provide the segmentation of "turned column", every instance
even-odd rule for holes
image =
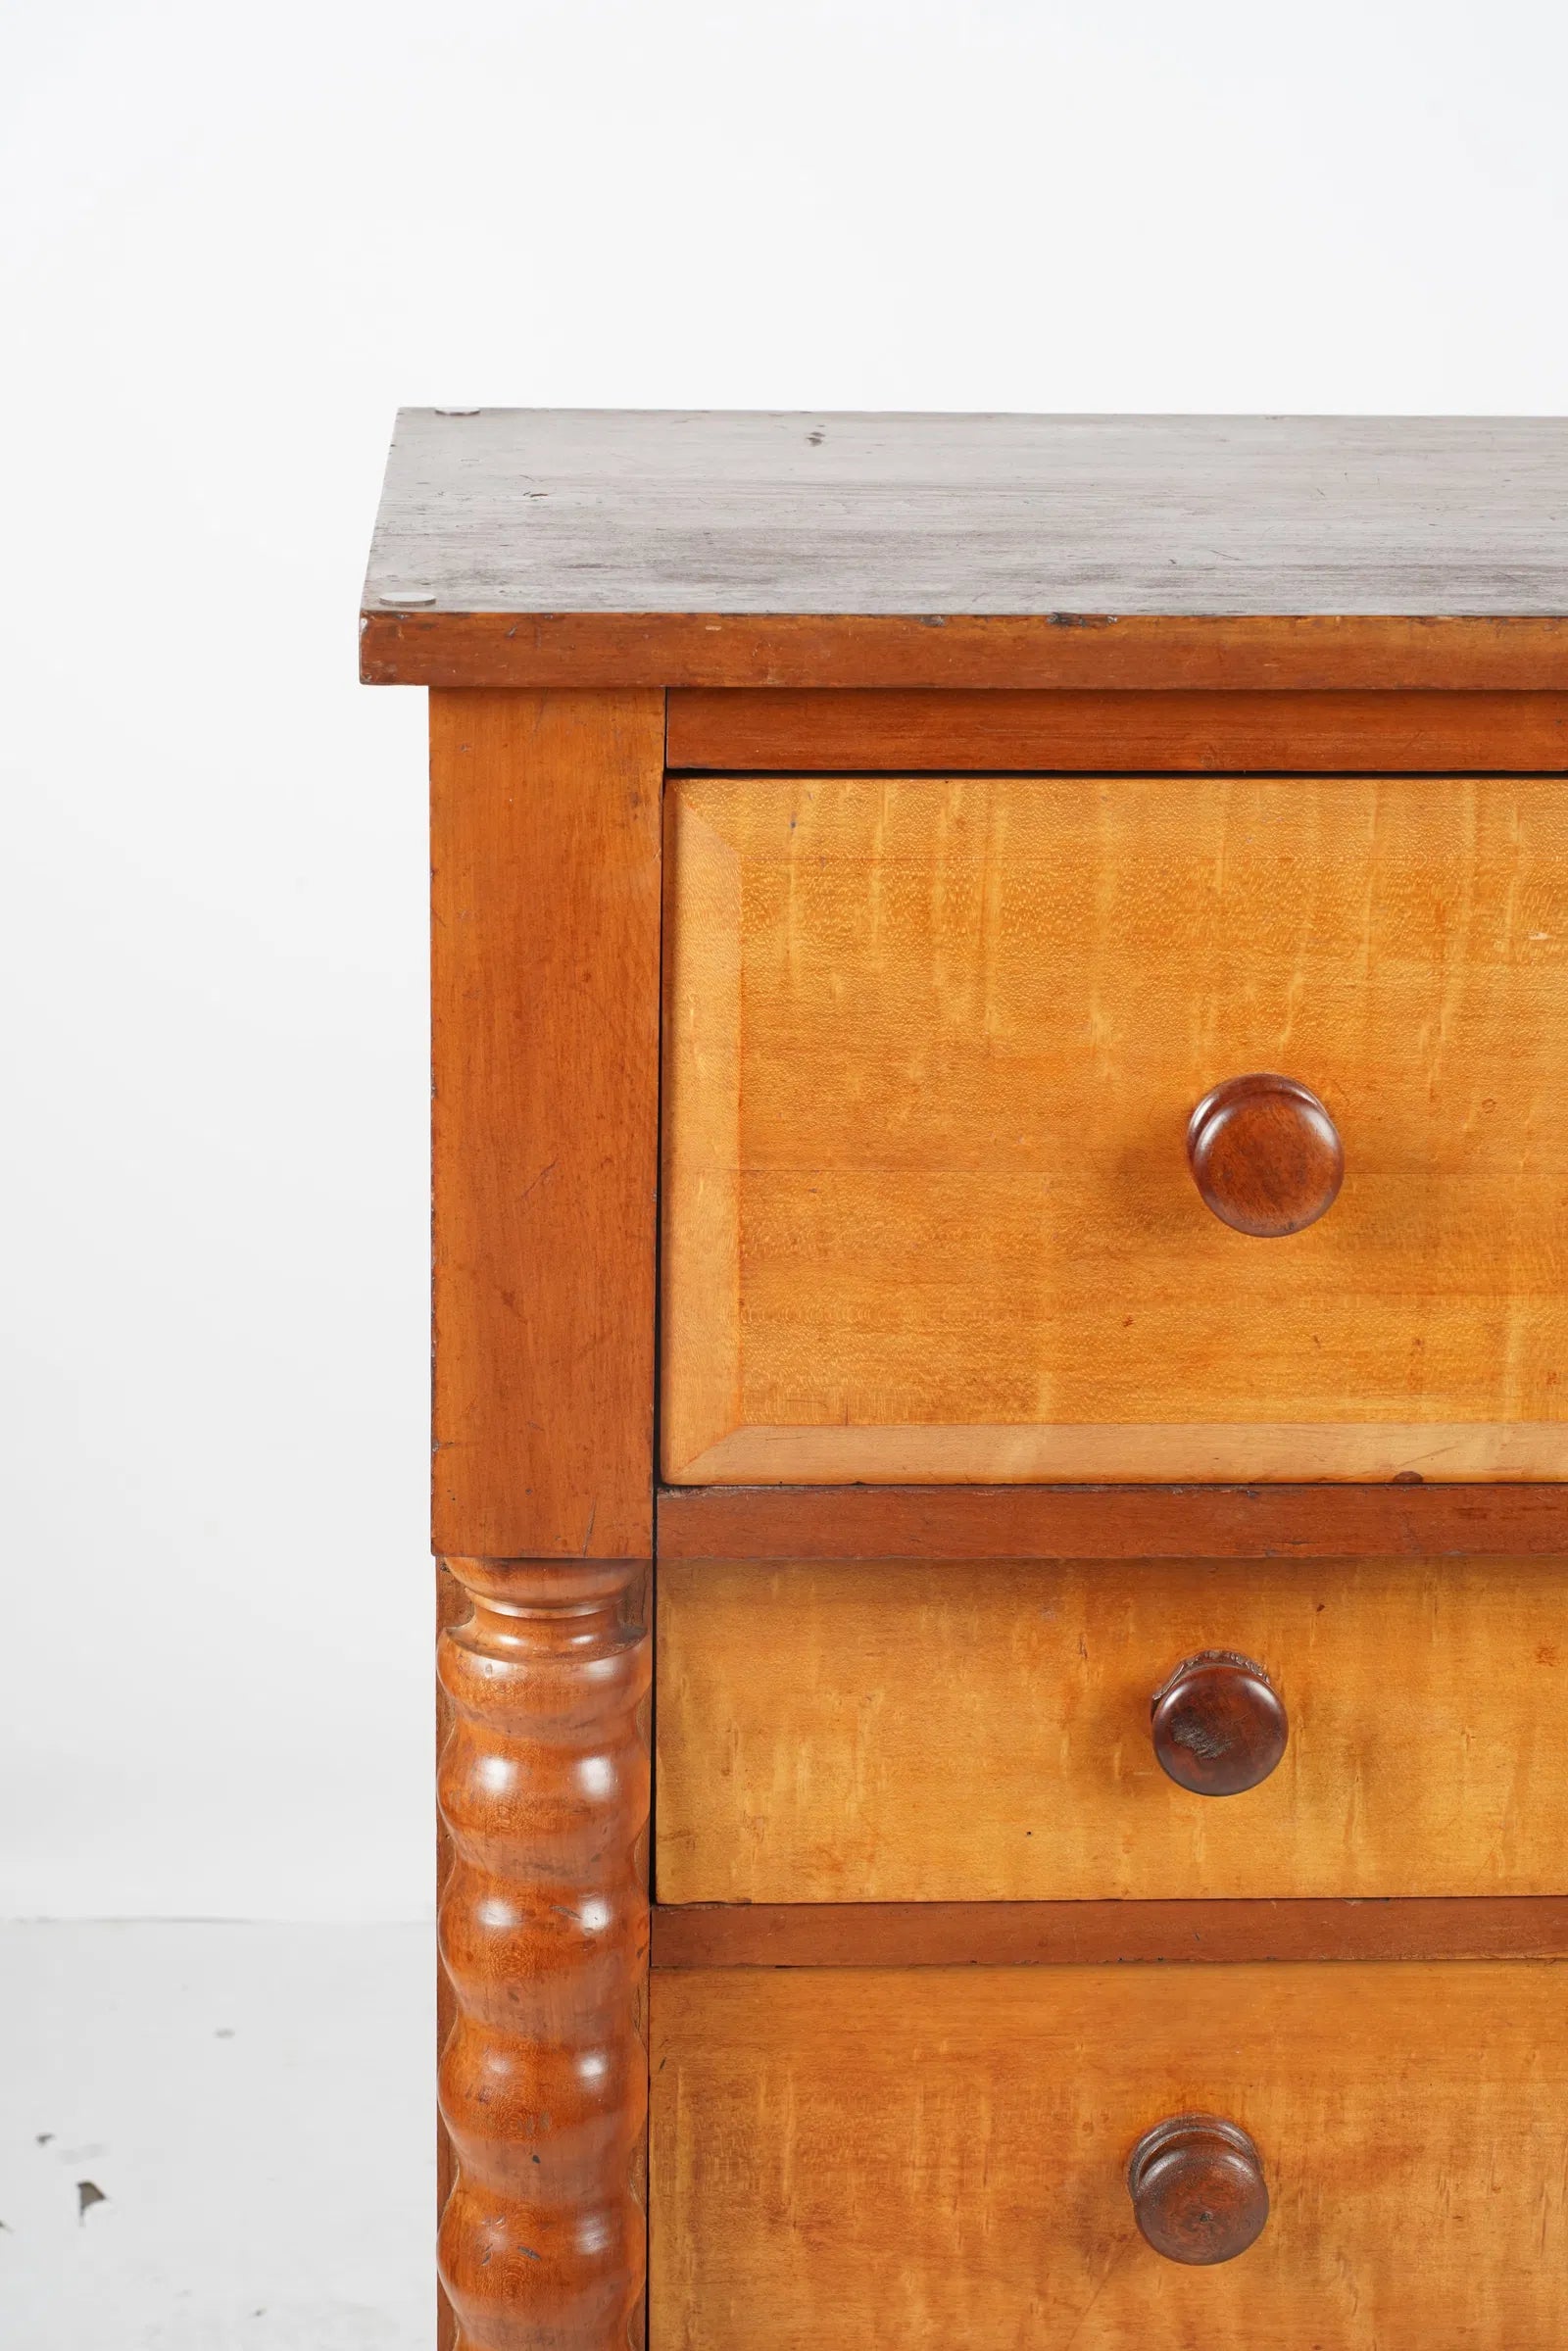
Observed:
[[[646,1856],[650,1779],[646,1717],[652,1644],[628,1607],[644,1578],[626,1565],[448,1560],[473,1603],[472,1617],[443,1635],[438,1672],[452,1717],[439,1767],[439,1807],[453,1849],[440,1908],[440,1943],[453,2019],[441,2059],[441,2109],[452,2146],[454,2177],[440,2226],[441,2274],[463,2351],[621,2351],[640,2339],[645,2223],[643,2172],[647,2094],[644,2000],[649,1926]]]

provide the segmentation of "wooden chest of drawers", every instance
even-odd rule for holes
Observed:
[[[431,688],[435,1161],[435,1524],[441,1626],[442,2342],[458,2351],[1556,2351],[1568,2328],[1568,428],[1558,423],[429,413],[401,419],[361,620],[364,676]]]

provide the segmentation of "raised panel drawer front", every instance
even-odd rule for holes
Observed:
[[[1543,1964],[713,1971],[655,1976],[652,2015],[651,2345],[658,2351],[844,2351],[894,2343],[904,2351],[1561,2351],[1568,2272],[1568,1974]],[[1154,2125],[1193,2113],[1219,2119],[1262,2176],[1248,2224],[1261,2230],[1240,2256],[1200,2267],[1156,2250],[1149,2187],[1134,2210],[1128,2159]]]
[[[1568,1561],[1490,1559],[1479,1561],[737,1564],[663,1562],[659,1575],[657,1895],[665,1904],[1521,1895],[1568,1892]]]
[[[675,778],[667,791],[663,1472],[673,1483],[1562,1478],[1568,1470],[1563,1369],[1568,1205],[1568,850],[1562,781],[1548,777]],[[1262,1074],[1291,1086],[1228,1097],[1189,1142],[1193,1113],[1216,1087]]]

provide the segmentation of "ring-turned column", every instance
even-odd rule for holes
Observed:
[[[647,2093],[644,1992],[649,1930],[646,1854],[650,1777],[646,1717],[652,1645],[629,1606],[643,1576],[624,1564],[449,1560],[473,1601],[472,1618],[443,1634],[438,1671],[452,1716],[440,1762],[438,1800],[454,1853],[441,1903],[440,1942],[454,2018],[441,2060],[441,2105],[456,2172],[441,2223],[440,2271],[465,2351],[621,2351],[640,2339],[646,2223],[643,2174]]]

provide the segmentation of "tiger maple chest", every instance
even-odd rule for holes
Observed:
[[[455,2351],[1556,2351],[1568,2334],[1568,481],[1563,421],[481,412],[401,416],[363,604],[363,676],[430,689],[434,1071],[434,1528],[439,1600],[441,2340]]]

